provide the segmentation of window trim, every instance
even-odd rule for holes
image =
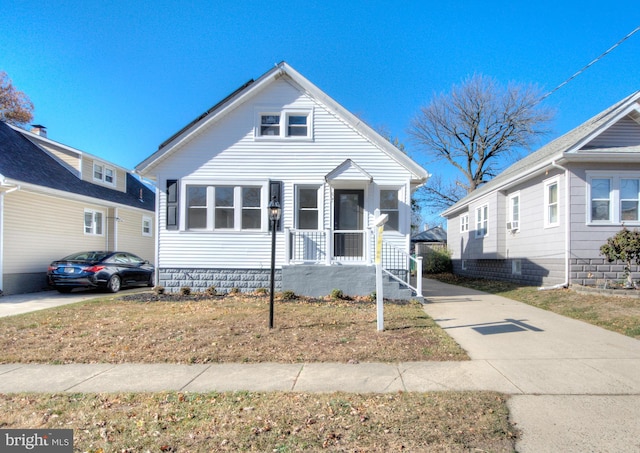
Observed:
[[[254,140],[276,140],[299,141],[309,141],[313,140],[313,126],[314,108],[298,108],[266,106],[258,106],[255,110]],[[280,118],[278,135],[262,135],[262,118],[269,115],[279,116]],[[289,122],[291,117],[297,117],[304,116],[307,118],[306,131],[306,135],[293,135],[289,134]]]
[[[267,210],[269,190],[269,180],[215,180],[215,181],[196,179],[184,179],[180,181],[180,204],[179,213],[180,231],[196,233],[201,232],[217,232],[246,233],[267,232],[269,223]],[[206,187],[206,224],[205,228],[188,228],[188,213],[187,198],[186,194],[189,186],[202,186]],[[233,228],[215,228],[215,187],[233,187],[234,204],[233,207],[234,217]],[[243,207],[242,202],[243,188],[251,188],[249,187],[260,188],[260,208],[252,207],[252,209],[260,209],[261,214],[260,219],[261,224],[260,228],[242,229],[242,221]]]
[[[489,231],[488,227],[489,207],[488,202],[482,205],[475,208],[476,222],[475,221],[476,226],[475,231],[475,238],[482,238],[487,236]],[[477,214],[482,211],[486,211],[484,217]],[[478,228],[481,223],[484,224],[484,230],[481,234],[482,228]]]
[[[93,181],[99,182],[111,186],[116,186],[116,175],[117,173],[115,167],[107,165],[106,163],[99,161],[93,161],[92,173]],[[111,177],[112,181],[107,181],[107,171],[111,171]],[[98,166],[100,169],[100,177],[96,177],[96,169]]]
[[[322,185],[320,184],[300,184],[295,186],[295,218],[294,220],[296,229],[300,229],[300,213],[302,209],[300,206],[300,190],[316,190],[317,202],[317,206],[315,209],[317,213],[317,224],[315,229],[304,230],[307,231],[322,230],[323,220]],[[308,208],[305,210],[313,210]]]
[[[464,233],[469,231],[469,215],[470,214],[466,213],[460,216],[460,233]]]
[[[397,212],[397,216],[398,222],[397,228],[392,228],[387,220],[387,222],[385,225],[385,231],[391,231],[400,233],[403,224],[402,219],[402,187],[394,186],[380,186],[379,189],[379,203],[378,203],[381,214],[392,212]],[[397,209],[383,209],[381,205],[382,197],[382,191],[391,191],[396,192],[397,198]]]
[[[520,231],[521,227],[521,201],[520,190],[511,194],[507,198],[507,221],[506,226],[507,230],[513,233]],[[517,209],[517,220],[514,220],[514,206],[513,202],[517,199],[518,200]],[[516,224],[514,227],[514,222]]]
[[[83,231],[85,235],[94,236],[104,236],[105,226],[105,215],[104,211],[93,209],[85,208],[83,218]],[[86,216],[87,212],[92,214],[92,221],[89,233],[87,230]],[[96,215],[98,214],[101,216],[100,221],[100,232],[98,233],[96,232],[98,223],[96,221]]]
[[[555,177],[544,181],[544,194],[543,192],[544,202],[543,204],[544,208],[544,228],[552,228],[559,227],[560,223],[560,186],[559,177]],[[550,214],[549,210],[552,205],[549,201],[549,188],[555,185],[556,187],[557,195],[557,199],[555,203],[556,207],[556,216],[557,220],[554,222],[550,221]]]
[[[586,206],[585,212],[586,220],[585,218],[586,225],[595,226],[615,226],[630,225],[636,227],[640,226],[640,218],[637,220],[622,220],[621,203],[621,180],[626,179],[631,179],[640,180],[640,172],[618,171],[608,171],[595,170],[586,172],[586,191],[585,189],[586,198],[585,202]],[[595,179],[610,179],[609,220],[592,220],[592,209],[591,204],[592,200],[591,193],[592,181]]]
[[[153,224],[152,217],[148,216],[142,216],[142,236],[147,237],[152,237],[153,235]],[[145,231],[145,224],[148,224],[148,231]]]
[[[511,265],[512,269],[511,271],[512,275],[522,275],[522,260],[520,259],[514,259],[511,261],[512,267]]]

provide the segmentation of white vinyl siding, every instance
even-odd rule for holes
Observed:
[[[240,106],[209,127],[203,127],[201,133],[193,134],[187,144],[155,167],[154,176],[160,181],[180,179],[180,229],[166,230],[166,195],[162,189],[159,195],[160,237],[159,262],[162,267],[179,267],[270,268],[270,239],[265,211],[268,180],[283,181],[282,228],[297,228],[296,187],[319,187],[319,228],[333,228],[332,193],[331,186],[325,182],[325,176],[345,162],[348,157],[369,174],[378,186],[403,188],[400,196],[402,226],[407,219],[402,210],[409,202],[411,173],[400,163],[372,143],[320,103],[301,93],[283,78],[256,96],[251,102]],[[184,192],[185,184],[202,184],[223,183],[233,177],[229,184],[248,186],[253,181],[265,181],[262,204],[262,230],[228,230],[223,234],[186,234],[184,214],[185,205]],[[309,135],[314,139],[300,140],[285,140],[257,139],[255,130],[260,112],[270,113],[275,106],[280,106],[279,112],[313,112]],[[371,223],[373,211],[378,205],[378,195],[375,190],[365,190],[365,224]],[[388,239],[409,252],[408,227],[406,232],[390,234]],[[276,259],[278,267],[284,263],[284,233],[278,230]],[[358,181],[358,189],[370,186],[368,181]]]

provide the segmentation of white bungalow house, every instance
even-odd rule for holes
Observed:
[[[31,132],[0,121],[0,291],[6,295],[31,292],[47,289],[47,267],[52,261],[82,250],[126,250],[152,262],[154,257],[155,194],[127,170],[104,159],[50,139],[42,126],[35,126]]]
[[[350,295],[367,295],[375,291],[372,225],[376,209],[389,215],[384,234],[387,269],[402,280],[408,278],[410,238],[410,200],[412,192],[427,181],[428,173],[407,156],[288,65],[282,62],[256,80],[251,80],[161,144],[158,150],[135,168],[138,174],[157,182],[157,264],[160,284],[172,292],[184,286],[200,291],[212,286],[221,291],[237,288],[243,291],[269,287],[272,236],[266,207],[274,197],[282,206],[282,216],[277,226],[276,243],[276,288],[313,296],[326,295],[336,288]]]
[[[448,246],[451,251],[455,274],[515,281],[526,284],[548,286],[578,284],[596,284],[600,280],[623,278],[623,266],[618,263],[608,263],[599,252],[600,246],[625,226],[631,229],[640,227],[640,92],[636,92],[562,136],[514,164],[496,177],[443,212],[448,228]]]

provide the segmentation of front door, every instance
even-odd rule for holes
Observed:
[[[355,260],[364,259],[364,190],[352,189],[335,189],[334,194],[334,257],[340,259]]]

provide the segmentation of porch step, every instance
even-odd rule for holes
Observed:
[[[411,289],[397,281],[393,279],[387,275],[383,275],[383,295],[385,299],[398,300],[410,300],[414,299],[422,302],[423,298],[421,295],[419,296]]]

